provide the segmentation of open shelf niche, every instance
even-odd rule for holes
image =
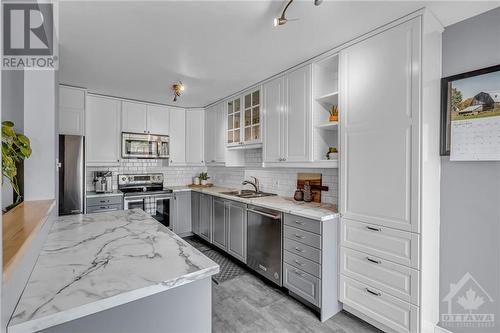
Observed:
[[[318,61],[313,64],[313,157],[315,162],[321,162],[330,167],[337,167],[337,160],[327,160],[326,154],[329,147],[334,147],[338,148],[339,139],[338,122],[329,122],[329,111],[333,105],[338,105],[339,87],[338,83],[339,79],[338,74],[339,61],[338,54],[334,54]],[[339,119],[341,115],[341,110],[339,110]]]

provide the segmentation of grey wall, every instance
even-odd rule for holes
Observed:
[[[13,70],[3,70],[2,73],[2,90],[1,88],[2,100],[1,105],[2,121],[7,120],[13,121],[15,125],[15,130],[18,132],[23,132],[24,122],[23,115],[24,111],[24,75],[23,71]],[[12,188],[7,180],[5,180],[2,186],[2,209],[13,203],[13,192]]]
[[[500,326],[500,162],[450,162],[449,157],[442,157],[441,184],[440,299],[443,299],[450,289],[450,283],[455,283],[468,271],[494,300],[494,304],[485,304],[473,312],[486,313],[494,311],[496,319],[496,328],[445,328],[453,332],[500,332]],[[500,64],[500,7],[493,10],[447,27],[443,36],[443,77]],[[440,312],[447,313],[447,304],[441,301]]]

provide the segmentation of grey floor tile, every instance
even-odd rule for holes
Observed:
[[[246,273],[233,279],[224,282],[218,285],[213,284],[213,333],[240,333],[244,332],[253,333],[304,333],[308,332],[315,333],[380,333],[381,331],[354,316],[342,311],[323,324],[316,313],[283,292],[250,273]]]

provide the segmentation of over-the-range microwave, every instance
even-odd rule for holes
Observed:
[[[169,136],[135,133],[122,132],[122,158],[135,158],[158,159],[165,159],[169,158]]]

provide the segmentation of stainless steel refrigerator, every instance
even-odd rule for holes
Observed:
[[[59,135],[59,215],[80,214],[84,212],[84,193],[85,189],[84,182],[84,158],[84,146],[85,142],[83,136],[69,135]]]

